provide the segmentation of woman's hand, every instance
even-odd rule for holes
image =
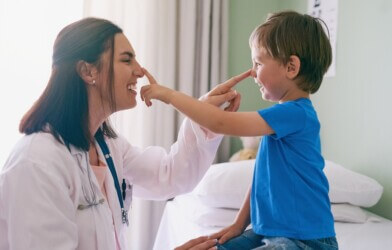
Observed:
[[[149,73],[146,69],[142,68],[143,72],[148,79],[148,80],[150,84],[142,87],[140,93],[142,101],[144,101],[149,108],[152,104],[151,99],[156,99],[166,103],[166,104],[170,104],[170,99],[173,92],[174,94],[174,90],[171,89],[158,84],[154,77]]]
[[[240,105],[241,95],[234,90],[231,89],[237,84],[251,75],[251,69],[245,72],[230,79],[225,82],[218,85],[206,94],[202,96],[199,100],[209,103],[215,106],[220,106],[229,101],[229,105],[224,109],[227,111],[237,111]]]
[[[242,226],[238,224],[235,223],[223,229],[218,232],[213,234],[209,236],[209,238],[218,240],[219,244],[223,244],[229,240],[240,235],[244,232],[245,228]]]
[[[177,250],[213,250],[217,249],[215,246],[217,242],[217,240],[215,239],[209,239],[209,237],[207,236],[202,236],[191,240],[180,246],[174,249]]]

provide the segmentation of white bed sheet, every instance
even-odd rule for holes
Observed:
[[[191,239],[203,235],[207,235],[219,231],[222,227],[204,227],[199,225],[189,218],[189,214],[186,210],[191,207],[194,200],[182,197],[181,199],[175,200],[167,203],[160,225],[154,245],[154,250],[164,250],[173,249],[178,246]],[[370,250],[368,249],[385,250],[392,249],[392,221],[368,212],[369,216],[367,222],[359,224],[357,223],[345,223],[335,222],[335,227],[339,249],[344,250]],[[375,218],[379,218],[379,222],[374,222]]]

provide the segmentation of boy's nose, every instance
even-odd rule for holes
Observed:
[[[254,69],[253,67],[251,71],[251,76],[254,78],[256,78],[257,75],[255,70]]]

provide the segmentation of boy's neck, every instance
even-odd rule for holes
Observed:
[[[310,96],[309,93],[299,89],[294,90],[296,91],[288,91],[279,102],[280,103],[284,103],[284,102],[296,100],[302,98],[308,98],[309,100]]]

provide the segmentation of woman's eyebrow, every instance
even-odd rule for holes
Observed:
[[[131,58],[134,58],[134,54],[133,53],[128,51],[125,51],[121,53],[120,56],[123,55],[127,55]]]

